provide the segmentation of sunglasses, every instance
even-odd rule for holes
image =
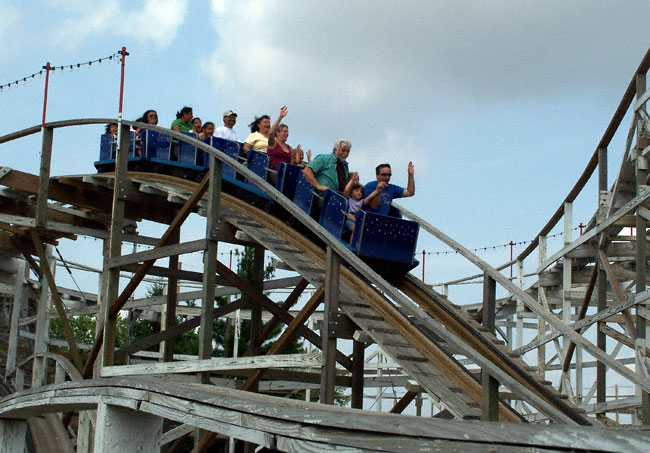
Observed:
[[[391,177],[392,175],[392,173],[380,173],[380,176],[387,177]]]

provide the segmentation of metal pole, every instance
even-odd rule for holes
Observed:
[[[119,117],[121,120],[123,108],[124,81],[125,65],[125,58],[130,54],[126,51],[126,47],[122,47],[121,51],[117,51],[121,56],[121,74],[120,85],[119,108]]]
[[[46,114],[47,102],[48,94],[49,78],[49,74],[51,67],[50,62],[47,62],[45,66],[42,68],[46,70],[45,86],[44,91],[43,116],[42,114],[42,124],[45,124],[46,120]]]

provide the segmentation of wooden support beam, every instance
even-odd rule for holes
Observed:
[[[54,300],[56,309],[65,335],[69,345],[71,354],[76,367],[81,370],[83,367],[76,342],[71,328],[65,312],[65,308],[57,287],[54,277],[50,269],[44,249],[37,232],[31,229],[31,237],[38,254],[43,272],[50,290],[51,295]]]
[[[322,301],[324,293],[324,289],[322,285],[312,296],[280,336],[273,344],[267,353],[267,356],[279,354],[284,350],[297,334],[300,326],[304,324]],[[248,378],[242,386],[240,390],[249,390],[255,387],[265,372],[265,369],[260,368]]]
[[[160,451],[160,439],[163,427],[163,418],[143,412],[112,405],[102,402],[98,404],[95,440],[95,451],[136,451],[149,452]]]
[[[584,299],[582,304],[576,321],[584,319],[594,290],[597,279],[599,268],[597,262],[592,272],[592,275],[589,282]],[[562,368],[562,372],[566,373],[569,369],[575,349],[575,343],[570,341],[564,357]]]
[[[164,320],[161,320],[161,331],[167,330],[176,324],[176,312],[178,285],[178,279],[173,277],[168,279],[167,292],[167,300]],[[173,360],[174,339],[173,337],[163,341],[163,360],[168,362]],[[179,255],[170,255],[168,268],[169,267],[170,271],[177,271],[179,266]],[[180,228],[178,228],[170,239],[170,244],[177,244],[180,240]]]
[[[280,307],[281,310],[288,313],[291,308],[298,300],[309,283],[306,279],[301,279],[299,283],[295,287],[285,301]],[[281,321],[277,316],[272,316],[274,317],[265,324],[259,336],[257,344],[259,347],[268,338]],[[245,355],[250,354],[247,350]]]
[[[25,261],[21,260],[16,260],[16,265],[13,299],[9,331],[8,345],[5,368],[5,380],[13,369],[16,365],[18,342],[18,338],[19,320],[21,315],[21,311],[24,301],[24,287],[25,279],[28,275]]]
[[[366,344],[360,341],[353,340],[353,346],[352,359],[353,363],[351,393],[351,408],[363,409],[364,372],[364,353]]]
[[[185,332],[200,326],[201,317],[196,317],[179,324],[176,324],[168,329],[154,334],[122,348],[115,352],[115,360],[123,360],[126,356],[145,349],[155,345],[170,338],[173,338]],[[248,303],[247,299],[242,298],[218,308],[214,308],[213,315],[213,319],[219,318],[236,310],[245,307]]]
[[[395,404],[391,410],[389,411],[390,413],[401,414],[406,408],[417,396],[420,392],[407,391]]]
[[[625,298],[621,291],[619,283],[609,262],[608,258],[602,250],[599,251],[600,264],[604,269],[613,291],[619,303],[624,303]],[[636,328],[627,308],[621,312],[626,320],[626,330],[628,334],[632,339],[636,340]]]
[[[216,264],[218,273],[227,280],[229,284],[238,288],[243,293],[250,298],[277,317],[285,324],[289,325],[294,317],[285,312],[273,301],[263,294],[256,290],[249,280],[243,279],[218,260]],[[317,347],[322,347],[322,343],[321,336],[304,326],[299,327],[299,334]],[[338,350],[336,356],[339,363],[350,372],[352,368],[352,361],[345,355]]]
[[[335,354],[337,350],[337,338],[333,332],[338,310],[340,279],[340,259],[331,247],[327,247],[327,252],[325,286],[325,303],[323,324],[322,331],[322,352],[323,356],[320,395],[320,402],[324,404],[333,404],[335,395],[335,385],[336,363]]]
[[[199,184],[195,191],[178,213],[166,231],[158,242],[156,247],[167,245],[173,231],[181,225],[193,210],[200,200],[207,189],[209,184],[209,174],[207,174]],[[119,297],[112,303],[107,315],[115,318],[123,306],[146,275],[149,267],[153,266],[154,260],[143,263],[142,265]],[[103,336],[99,335],[94,344],[83,372],[84,378],[88,378],[91,374],[93,366],[103,342]]]
[[[481,420],[486,421],[498,421],[499,403],[498,394],[499,382],[484,369],[481,370],[482,390]],[[483,279],[483,307],[482,325],[490,332],[495,333],[496,283],[486,272]]]
[[[611,327],[610,327],[605,324],[599,324],[599,331],[613,339],[619,342],[632,349],[635,349],[635,344],[629,337],[622,333],[617,331]],[[650,356],[650,348],[646,348],[645,353],[646,355]]]
[[[41,159],[39,177],[39,184],[37,200],[36,217],[36,227],[44,227],[47,220],[46,216],[49,186],[51,159],[52,155],[53,133],[53,128],[44,126],[42,129],[42,136]]]

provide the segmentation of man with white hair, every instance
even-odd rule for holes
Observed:
[[[234,125],[236,124],[237,118],[237,114],[231,110],[226,110],[223,115],[223,120],[224,126],[219,127],[215,129],[213,136],[216,137],[234,141],[241,142],[241,141],[237,134],[233,130]]]
[[[348,140],[340,139],[335,142],[332,154],[321,154],[317,156],[304,168],[303,173],[307,181],[317,190],[321,192],[328,188],[342,193],[344,190],[349,178],[348,164],[346,160],[350,152],[351,144]]]

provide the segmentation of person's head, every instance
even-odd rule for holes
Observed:
[[[289,135],[289,130],[288,126],[282,123],[278,126],[276,133],[276,139],[280,142],[285,144],[287,140]]]
[[[297,160],[299,163],[304,161],[304,150],[303,152],[302,148],[297,148],[295,149],[296,153],[296,156]]]
[[[193,111],[191,107],[186,106],[176,113],[176,118],[181,120],[183,123],[188,124],[190,123],[193,117]]]
[[[208,137],[213,136],[214,131],[215,127],[214,123],[211,122],[207,122],[203,125],[203,129],[202,129],[205,136]]]
[[[200,118],[198,117],[196,117],[192,119],[192,124],[196,133],[200,133],[202,130],[202,122]]]
[[[363,186],[360,184],[356,183],[351,186],[350,192],[350,196],[353,200],[358,201],[362,199],[363,197]]]
[[[335,157],[340,161],[345,161],[349,155],[351,147],[351,142],[344,139],[340,139],[335,142],[333,150]]]
[[[252,133],[259,132],[263,134],[267,134],[270,129],[270,115],[262,115],[261,117],[256,117],[254,121],[249,125]]]
[[[106,129],[105,131],[106,133],[110,133],[114,135],[117,135],[118,131],[118,127],[117,123],[111,123],[106,125]]]
[[[223,120],[224,126],[230,129],[232,129],[236,123],[237,119],[237,114],[231,110],[227,110],[223,115]]]
[[[146,111],[138,121],[147,124],[157,125],[158,123],[158,116],[156,111],[151,109]]]
[[[391,168],[389,164],[385,163],[381,164],[376,167],[376,177],[378,182],[384,182],[388,183],[392,175]]]

